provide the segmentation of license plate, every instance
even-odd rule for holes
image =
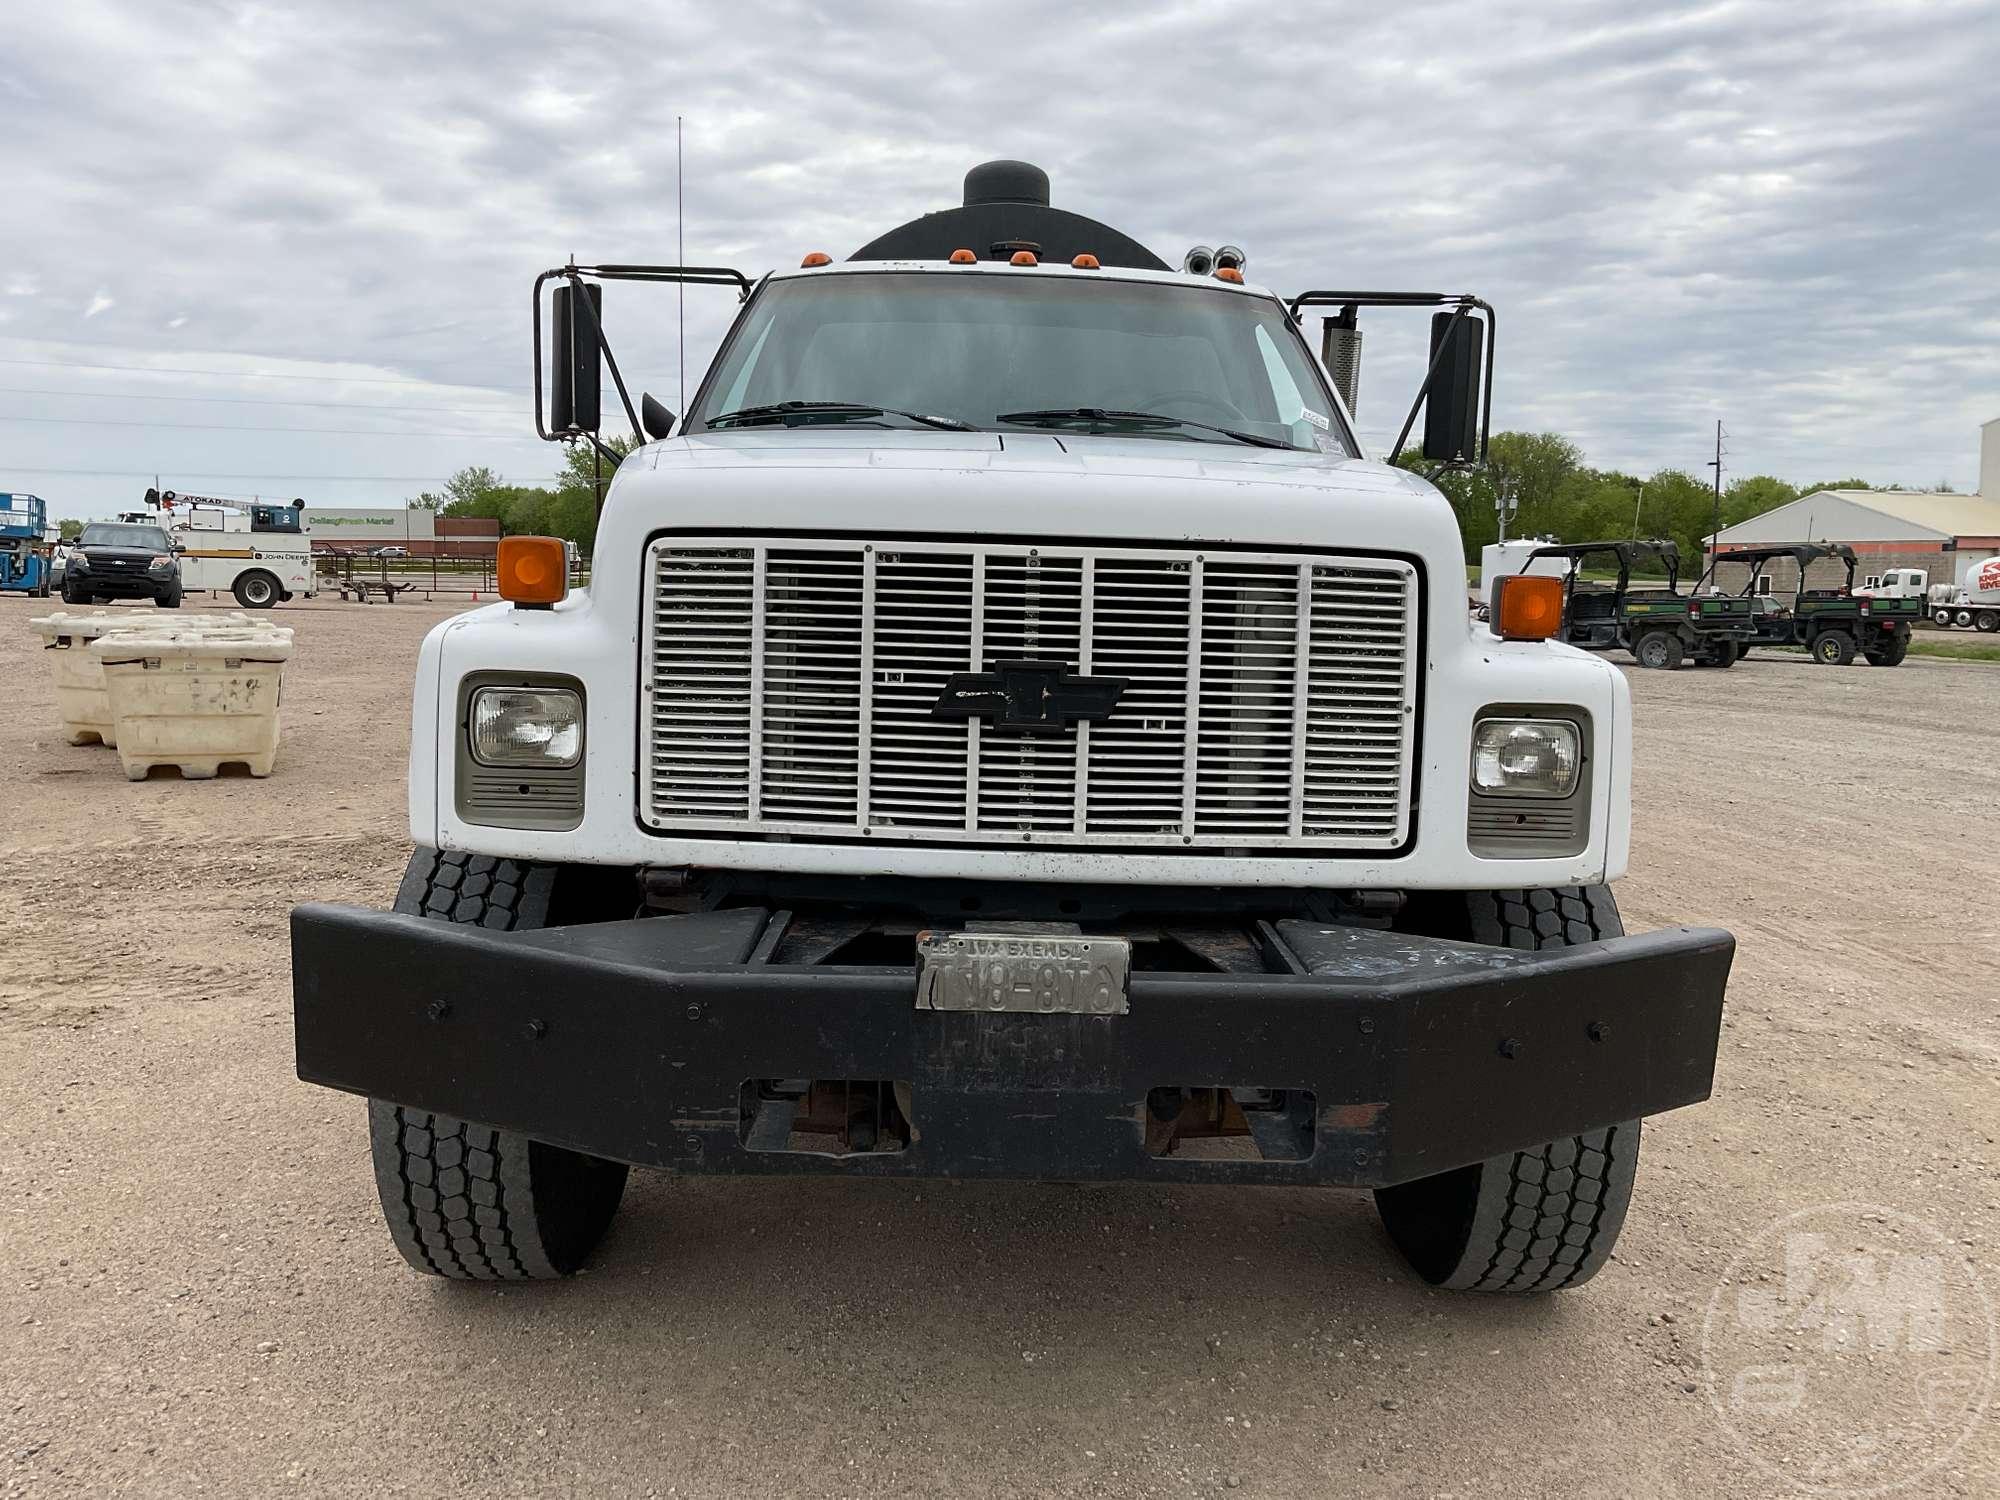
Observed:
[[[996,923],[991,931],[925,932],[917,940],[918,967],[917,1008],[935,1010],[1100,1015],[1126,1014],[1129,1009],[1130,942],[1122,938],[1032,931],[1007,929]]]

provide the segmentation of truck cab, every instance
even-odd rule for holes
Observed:
[[[378,1185],[392,1237],[415,1269],[471,1279],[567,1273],[591,1251],[633,1165],[671,1171],[1293,1183],[1372,1189],[1392,1237],[1425,1280],[1469,1290],[1542,1291],[1580,1284],[1607,1258],[1632,1185],[1641,1117],[1708,1094],[1732,940],[1690,928],[1625,937],[1610,890],[1630,852],[1631,709],[1621,672],[1560,642],[1560,580],[1503,579],[1485,623],[1465,613],[1462,536],[1439,490],[1365,446],[1328,366],[1350,373],[1357,307],[1431,310],[1431,365],[1405,422],[1436,466],[1478,462],[1491,386],[1491,311],[1469,295],[1270,291],[1249,279],[1241,250],[1194,248],[1175,266],[1101,222],[1051,207],[1043,173],[1005,161],[973,169],[964,204],[896,228],[841,262],[819,251],[762,278],[706,267],[561,266],[537,293],[537,429],[561,441],[598,443],[603,372],[644,443],[620,461],[603,505],[588,588],[571,590],[557,539],[503,539],[498,604],[454,617],[425,639],[415,680],[410,865],[394,912],[308,905],[292,917],[299,1074],[368,1097]],[[608,339],[604,284],[653,281],[733,289],[740,311],[683,414],[632,392]],[[1329,308],[1318,358],[1302,332],[1311,308]]]

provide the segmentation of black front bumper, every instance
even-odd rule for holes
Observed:
[[[919,1011],[910,969],[762,963],[762,908],[508,934],[356,908],[308,905],[292,913],[297,1072],[305,1080],[513,1130],[599,1156],[674,1170],[1389,1185],[1708,1097],[1733,938],[1716,930],[1676,929],[1529,954],[1295,920],[1275,927],[1305,973],[1133,973],[1125,1016]],[[889,1080],[899,1084],[915,1130],[904,1149],[826,1156],[774,1148],[752,1125],[747,1080]],[[1151,1089],[1218,1085],[1312,1095],[1302,1157],[1219,1159],[1149,1153],[1145,1117]]]
[[[175,576],[155,577],[147,573],[90,571],[80,573],[71,568],[66,574],[66,583],[79,591],[107,598],[122,599],[131,598],[156,599],[170,592],[177,581]]]

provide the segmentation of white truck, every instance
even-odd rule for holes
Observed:
[[[170,490],[147,492],[146,501],[168,527],[180,556],[183,589],[231,593],[242,607],[265,609],[298,596],[313,597],[318,587],[309,534],[303,522],[304,500],[280,504],[181,494]]]
[[[1961,583],[1935,585],[1929,590],[1928,609],[1933,623],[1941,627],[1967,629],[1988,633],[2000,631],[2000,557],[1978,560],[1968,566]]]
[[[1436,487],[1368,452],[1300,325],[1323,307],[1329,349],[1363,305],[1433,311],[1422,446],[1439,466],[1481,459],[1491,378],[1490,308],[1465,295],[1305,292],[1286,300],[1244,279],[1241,255],[1193,251],[1175,268],[1108,225],[1051,207],[1041,171],[1002,161],[969,173],[964,205],[906,223],[838,263],[822,252],[758,280],[716,267],[565,266],[543,274],[536,296],[536,423],[545,436],[596,443],[603,369],[644,444],[620,462],[602,511],[588,589],[569,590],[557,540],[505,538],[497,604],[455,616],[426,637],[416,675],[409,787],[413,855],[392,912],[313,904],[292,913],[297,1068],[302,1078],[368,1097],[374,1172],[392,1239],[416,1270],[474,1280],[568,1274],[592,1251],[618,1204],[629,1169],[1320,1185],[1372,1189],[1389,1233],[1421,1277],[1446,1288],[1532,1293],[1579,1285],[1609,1256],[1632,1192],[1642,1117],[1708,1096],[1733,939],[1685,927],[1626,936],[1608,885],[1628,863],[1632,736],[1626,679],[1604,660],[1560,644],[1560,580],[1499,579],[1489,624],[1466,618],[1461,533]],[[732,286],[742,308],[683,416],[631,394],[600,323],[606,281]],[[541,409],[544,301],[553,310],[549,413]]]

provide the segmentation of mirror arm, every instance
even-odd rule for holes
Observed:
[[[1495,346],[1497,342],[1497,317],[1491,305],[1474,297],[1467,305],[1476,306],[1483,312],[1486,325],[1485,332],[1486,354],[1484,377],[1485,386],[1482,397],[1479,462],[1482,466],[1487,463],[1490,438]]]
[[[1423,381],[1418,390],[1390,455],[1389,462],[1394,463],[1402,451],[1418,414],[1426,399],[1445,354],[1451,347],[1452,338],[1469,310],[1466,303],[1460,303],[1453,311],[1451,319],[1438,343]]]
[[[588,433],[578,433],[570,436],[581,438],[589,442],[597,454],[611,464],[614,469],[622,462],[622,457],[594,434]]]
[[[622,404],[637,441],[642,445],[645,441],[645,437],[617,363],[602,330],[601,324],[586,292],[581,277],[573,271],[566,276],[576,290],[574,303],[590,326],[590,333],[610,370]]]
[[[556,440],[560,435],[549,430],[544,421],[543,410],[541,295],[546,281],[564,275],[559,269],[542,272],[535,280],[531,296],[533,414],[537,436],[544,441]]]

